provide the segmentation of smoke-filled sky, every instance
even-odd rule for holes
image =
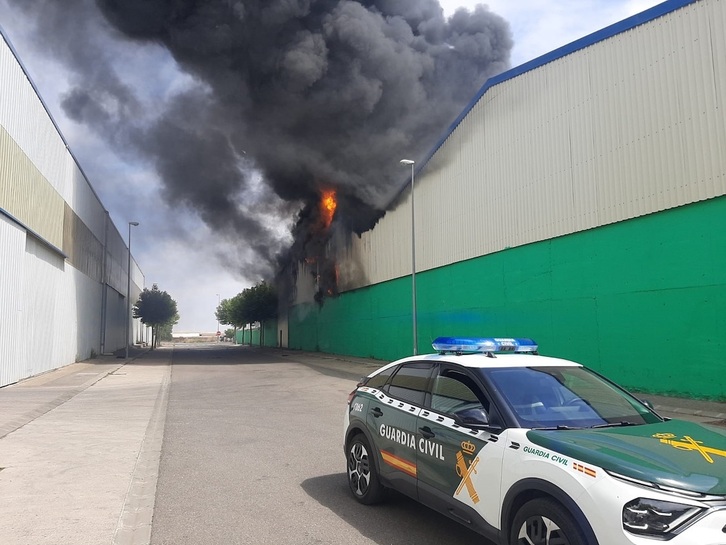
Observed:
[[[0,22],[86,173],[124,237],[128,221],[140,221],[133,233],[134,255],[146,277],[146,286],[156,283],[177,301],[181,318],[176,331],[214,331],[217,299],[230,297],[273,272],[277,253],[291,245],[290,231],[301,208],[317,200],[322,189],[337,189],[340,200],[338,213],[350,231],[366,229],[406,181],[398,159],[422,157],[487,78],[659,2],[644,0],[494,0],[485,7],[467,0],[205,0],[0,0]]]

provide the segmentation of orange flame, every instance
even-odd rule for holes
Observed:
[[[324,226],[327,230],[331,223],[337,206],[336,196],[336,192],[332,190],[326,190],[322,192],[322,196],[320,208]]]

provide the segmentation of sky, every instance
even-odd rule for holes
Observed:
[[[170,164],[148,152],[162,143],[193,150],[194,126],[226,125],[225,116],[236,116],[220,108],[200,108],[195,98],[235,89],[209,75],[208,62],[195,64],[199,43],[175,50],[173,56],[160,40],[130,42],[122,38],[108,39],[108,24],[99,16],[69,17],[47,8],[54,0],[0,0],[0,25],[12,43],[78,161],[123,237],[127,237],[128,221],[139,221],[132,234],[132,252],[145,277],[146,288],[156,284],[176,299],[181,321],[173,328],[178,332],[212,332],[217,326],[214,312],[220,299],[229,298],[268,276],[273,254],[293,244],[292,230],[308,189],[283,185],[288,173],[285,153],[300,154],[294,141],[282,141],[281,132],[289,129],[302,141],[321,138],[285,124],[284,115],[261,100],[248,109],[244,120],[250,131],[204,135],[209,142],[222,137],[221,145],[205,149],[203,158],[189,151],[189,164]],[[512,39],[509,67],[514,67],[659,3],[647,0],[491,0],[485,4],[508,23]],[[377,204],[390,196],[386,187],[365,187],[340,165],[319,156],[314,177],[334,175],[351,180],[348,192],[350,211]],[[292,72],[286,88],[306,85],[307,78],[320,77],[321,68],[310,53],[321,45],[309,36],[300,36],[293,65],[307,68]],[[460,19],[458,28],[487,25],[505,50],[508,44],[497,19]],[[370,96],[378,100],[377,90],[360,86],[340,89],[364,109]],[[478,2],[471,0],[440,0],[446,19],[462,7],[473,13]],[[484,66],[484,79],[505,69],[501,51],[490,52]],[[195,183],[172,185],[167,180],[199,177],[194,168],[202,161],[203,172],[214,172],[207,185]],[[245,186],[223,200],[225,178],[242,171]],[[399,82],[385,72],[402,72],[414,63],[410,57],[398,57],[378,75]],[[413,134],[433,130],[419,119],[404,116],[397,121]],[[450,88],[417,88],[402,79],[412,94],[438,94],[438,102],[453,92]],[[391,140],[380,143],[383,148],[406,140],[392,128],[388,131],[384,115],[375,128],[378,134],[391,132]],[[185,115],[166,119],[155,111],[157,104],[170,104]],[[427,74],[442,49],[432,45],[432,58],[421,60],[420,73]],[[441,113],[453,119],[470,100],[459,96],[459,106],[453,104]],[[366,160],[357,150],[348,150],[343,156],[348,164]],[[312,151],[333,150],[341,135],[330,125],[331,144]],[[445,46],[462,51],[474,42],[454,42],[451,33]],[[87,32],[90,44],[84,48],[82,40],[64,40],[64,36]],[[151,33],[154,29],[123,26],[119,26],[134,34]],[[243,88],[253,95],[259,80],[249,79]],[[396,0],[415,9],[422,0]],[[224,59],[226,43],[212,43]],[[189,126],[170,124],[167,119],[183,119]],[[375,61],[380,66],[387,53],[383,49]],[[220,169],[219,165],[231,165],[234,173]],[[79,80],[77,68],[83,63],[83,79]],[[433,24],[432,35],[445,30]],[[88,94],[79,88],[79,81],[88,86]],[[366,229],[359,226],[348,226],[353,232]],[[275,140],[267,140],[266,130],[274,134]],[[406,33],[397,27],[386,32]],[[275,182],[266,185],[265,173]],[[462,78],[471,66],[462,66]],[[477,89],[465,89],[470,98]],[[418,109],[431,110],[421,101]],[[264,38],[252,45],[265,46]],[[355,136],[365,142],[364,133]],[[261,119],[248,116],[254,111]]]
[[[517,66],[628,17],[661,3],[662,0],[490,0],[484,3],[494,12],[504,17],[510,24],[514,39],[514,47],[512,51],[512,66]],[[440,2],[446,14],[451,14],[459,7],[471,9],[480,2],[472,0],[443,0]]]

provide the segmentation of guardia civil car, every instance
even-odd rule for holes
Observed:
[[[433,344],[436,354],[410,357],[388,364],[362,380],[349,397],[344,424],[344,446],[349,486],[355,498],[364,505],[380,501],[386,488],[398,490],[503,545],[650,545],[661,540],[673,545],[726,545],[726,430],[661,417],[648,406],[603,377],[575,362],[538,355],[536,343],[529,339],[471,338],[438,338]]]

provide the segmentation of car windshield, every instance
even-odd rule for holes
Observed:
[[[558,367],[554,367],[482,369],[482,371],[501,394],[517,417],[521,426],[529,428],[579,428],[633,425],[660,422],[659,417],[652,413],[645,405],[596,374],[583,367]]]

